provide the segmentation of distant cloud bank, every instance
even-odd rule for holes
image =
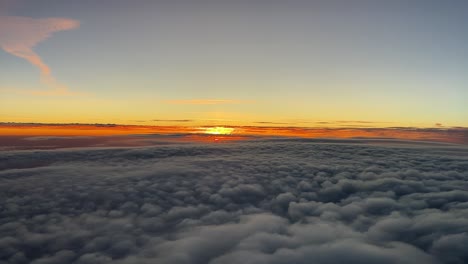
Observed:
[[[239,142],[232,144],[178,144],[140,148],[111,148],[0,152],[0,262],[9,263],[221,263],[314,263],[322,264],[343,263],[468,263],[468,152],[466,147],[443,145],[385,145],[353,144],[346,140],[329,142],[303,139],[276,139],[267,141]]]
[[[151,146],[155,140],[160,141],[183,141],[204,142],[209,141],[209,131],[218,127],[231,133],[225,136],[224,140],[245,139],[264,139],[280,137],[318,139],[374,139],[382,141],[389,140],[401,140],[435,142],[468,145],[468,128],[464,127],[442,128],[391,127],[383,128],[351,127],[296,127],[292,126],[288,127],[262,126],[225,126],[221,125],[205,126],[195,126],[190,119],[170,120],[157,119],[152,122],[174,122],[179,125],[166,125],[162,126],[142,125],[96,124],[52,124],[30,123],[0,123],[0,146],[9,147],[28,145],[28,137],[49,136],[69,137],[74,136],[100,136],[98,141],[105,141],[105,146]],[[67,139],[67,144],[73,141],[73,137]],[[86,144],[82,146],[93,146],[93,144]],[[60,143],[54,148],[61,148]],[[142,139],[144,135],[148,136]]]

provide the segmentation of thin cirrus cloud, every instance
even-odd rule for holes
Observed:
[[[219,99],[190,99],[188,100],[168,100],[164,101],[165,103],[175,105],[210,105],[229,104],[239,104],[248,103],[252,101],[240,100]]]
[[[42,95],[69,95],[74,93],[69,91],[68,87],[58,82],[52,74],[51,69],[33,49],[39,43],[47,39],[55,32],[74,29],[79,27],[79,21],[66,18],[52,18],[36,19],[27,17],[9,16],[0,16],[0,46],[5,52],[24,59],[40,70],[41,82],[48,87],[48,90],[40,91],[36,90],[28,91],[29,94]]]
[[[183,123],[188,122],[192,122],[195,120],[187,119],[154,119],[151,121],[158,122],[185,122]]]

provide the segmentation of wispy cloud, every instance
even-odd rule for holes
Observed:
[[[187,119],[154,119],[151,121],[158,122],[192,122],[195,120]]]
[[[287,125],[296,124],[298,123],[288,122],[280,122],[264,121],[257,121],[252,123],[259,124],[276,125]]]
[[[237,104],[250,103],[253,101],[239,100],[219,99],[191,99],[187,100],[169,100],[163,101],[168,104],[183,105],[208,105],[227,104]]]
[[[0,47],[6,52],[26,60],[40,70],[41,78],[41,82],[50,89],[46,91],[27,91],[31,94],[42,95],[67,95],[72,94],[67,87],[56,80],[52,74],[51,69],[33,49],[36,45],[51,36],[55,32],[74,29],[79,27],[79,22],[75,20],[64,18],[55,18],[35,19],[26,17],[8,16],[0,16]]]

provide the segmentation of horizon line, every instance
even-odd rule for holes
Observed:
[[[10,122],[8,123],[0,122],[0,136],[7,137],[61,136],[69,136],[73,137],[82,136],[124,136],[147,135],[180,135],[184,137],[189,141],[200,141],[192,136],[207,135],[218,137],[223,137],[225,140],[230,139],[242,140],[248,137],[285,137],[308,138],[339,138],[343,139],[358,138],[382,138],[426,141],[450,143],[468,145],[468,128],[464,127],[447,128],[435,127],[424,128],[412,127],[298,127],[244,126],[225,126],[221,125],[197,126],[179,126],[175,125],[169,126],[137,125],[104,124],[58,123],[22,123]]]
[[[305,126],[293,125],[293,123],[260,121],[250,122],[257,125],[231,125],[221,123],[217,124],[195,125],[187,125],[188,122],[192,122],[194,120],[184,119],[182,120],[157,120],[158,122],[185,123],[184,125],[175,125],[141,124],[109,123],[68,122],[22,122],[0,121],[0,126],[7,125],[33,125],[56,126],[70,126],[77,125],[81,126],[110,127],[120,126],[121,127],[188,127],[192,128],[199,127],[223,127],[240,128],[245,127],[250,128],[254,127],[257,128],[290,128],[313,129],[315,128],[320,129],[420,129],[424,130],[428,129],[437,130],[463,129],[468,129],[468,126],[442,126],[438,125],[430,126],[378,126],[380,127],[372,126],[352,126],[348,125],[338,126]],[[326,122],[320,121],[315,122],[296,122],[301,124],[308,123],[322,124],[357,123],[365,124],[378,123],[393,123],[391,122],[354,121],[330,121]],[[276,126],[272,124],[286,125],[288,126]]]

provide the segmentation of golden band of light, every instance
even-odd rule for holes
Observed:
[[[234,128],[226,127],[221,127],[217,126],[219,127],[211,127],[203,128],[205,134],[220,135],[231,135],[234,130]]]

